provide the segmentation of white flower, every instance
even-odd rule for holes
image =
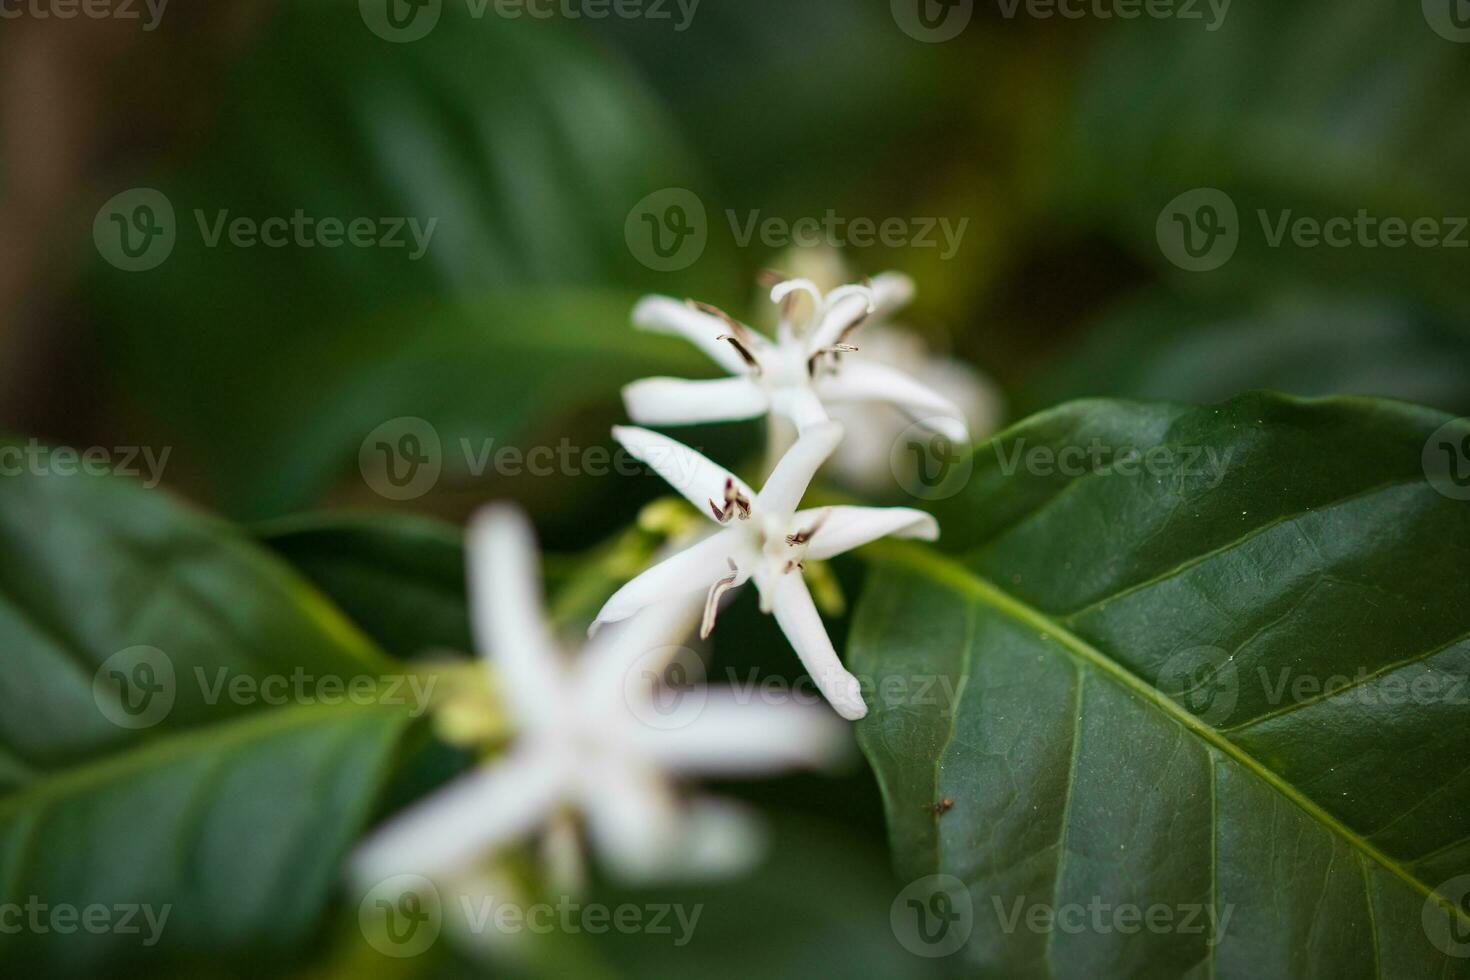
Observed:
[[[915,509],[836,506],[797,511],[811,479],[842,438],[842,426],[829,422],[810,427],[780,460],[759,495],[721,467],[685,445],[642,428],[614,427],[614,436],[635,457],[642,460],[724,529],[650,568],[624,586],[608,600],[593,626],[624,620],[652,604],[695,591],[707,592],[702,634],[709,633],[722,595],[752,579],[759,591],[762,611],[773,613],[819,689],[841,716],[853,721],[867,714],[857,680],[842,666],[818,614],[801,572],[803,559],[824,560],[886,536],[937,539],[939,526],[931,516]]]
[[[633,323],[641,329],[682,336],[699,347],[734,377],[706,382],[653,377],[630,384],[622,392],[629,415],[640,425],[680,425],[754,418],[769,414],[792,421],[799,433],[830,419],[825,406],[875,401],[892,404],[955,442],[969,442],[963,413],[946,398],[893,367],[863,357],[845,357],[860,350],[848,341],[869,316],[884,316],[910,299],[914,284],[905,276],[887,273],[868,285],[845,285],[825,294],[808,279],[789,279],[774,286],[770,298],[781,307],[781,317],[774,341],[713,307],[656,296],[643,298],[633,310]],[[810,297],[813,312],[803,327],[792,322],[802,293]]]
[[[966,422],[972,437],[983,438],[996,430],[1004,411],[998,390],[981,374],[960,360],[933,354],[918,333],[872,321],[863,330],[863,354],[900,369],[950,401]],[[892,406],[874,402],[830,406],[832,417],[843,424],[847,434],[831,460],[831,468],[836,477],[852,488],[879,494],[894,478],[893,447],[910,429],[912,419]]]
[[[563,657],[546,622],[541,602],[539,565],[531,528],[517,510],[497,506],[483,510],[470,527],[468,568],[475,642],[497,674],[519,734],[506,752],[396,817],[364,844],[351,863],[355,879],[369,883],[404,873],[453,880],[485,853],[545,830],[544,850],[553,854],[580,847],[567,814],[577,810],[604,865],[623,878],[638,881],[680,873],[720,873],[742,866],[756,855],[759,837],[746,814],[719,800],[701,799],[682,806],[670,785],[675,778],[698,773],[737,777],[830,763],[846,750],[845,727],[821,707],[737,701],[729,688],[697,688],[698,709],[673,728],[647,723],[657,691],[650,669],[660,673],[699,619],[698,599],[655,604],[629,622],[599,635],[573,663]]]

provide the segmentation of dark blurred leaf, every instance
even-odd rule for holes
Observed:
[[[891,547],[859,609],[852,637],[852,669],[881,678],[938,678],[949,699],[877,701],[858,735],[883,784],[896,856],[904,873],[956,875],[973,901],[972,962],[1008,976],[1158,975],[1291,976],[1305,964],[1339,977],[1466,975],[1470,962],[1438,952],[1470,926],[1451,879],[1470,870],[1462,758],[1470,730],[1462,685],[1470,669],[1470,580],[1444,571],[1462,565],[1470,535],[1470,506],[1425,479],[1424,447],[1449,419],[1428,409],[1364,399],[1310,402],[1256,395],[1205,408],[1084,401],[1030,419],[979,450],[968,487],[938,508],[949,558],[927,547]],[[1172,472],[1094,468],[1068,473],[1026,461],[1098,443],[1113,452],[1107,463],[1162,447],[1176,454]],[[1116,909],[1165,907],[1177,928],[1117,929]],[[1064,908],[1101,906],[1103,926],[1068,927]],[[1180,463],[1196,448],[1230,460],[1222,473]],[[1050,929],[1027,924],[1036,904],[1061,916]],[[947,797],[954,804],[940,815],[926,808]],[[1182,928],[1191,907],[1198,927]]]
[[[464,555],[461,532],[455,526],[426,517],[384,514],[344,515],[310,515],[278,521],[258,529],[259,538],[312,582],[384,649],[403,658],[426,652],[458,651],[466,654],[472,650],[465,589]]]
[[[335,877],[339,858],[365,821],[412,711],[378,682],[398,669],[312,588],[234,529],[116,477],[10,475],[0,481],[0,537],[7,559],[0,568],[0,643],[8,658],[0,679],[0,764],[9,793],[0,797],[0,902],[26,909],[40,902],[42,928],[0,929],[0,959],[17,968],[34,961],[61,975],[118,966],[137,955],[185,957],[205,950],[282,954],[310,933]],[[122,907],[143,903],[161,918],[161,941],[135,908],[128,921],[139,931],[98,930],[50,918],[55,908],[101,905],[115,926]]]
[[[164,491],[141,489],[120,478],[22,474],[0,479],[0,541],[7,559],[0,566],[0,644],[8,657],[0,686],[0,783],[20,783],[159,733],[190,730],[260,708],[223,697],[208,703],[218,675],[261,677],[303,669],[314,675],[349,678],[392,670],[392,663],[310,586],[235,529],[174,502]],[[115,670],[127,681],[153,674],[152,686],[171,674],[177,696],[156,724],[127,728],[111,723],[99,707],[93,679]],[[142,661],[123,656],[104,671],[108,659],[140,645],[155,647],[168,660],[135,672]],[[142,690],[131,690],[139,705],[147,701]]]
[[[1163,20],[1115,23],[1077,84],[1078,105],[1057,189],[1076,210],[1110,227],[1157,267],[1199,289],[1249,291],[1260,282],[1313,280],[1345,293],[1392,291],[1463,313],[1470,311],[1470,287],[1464,274],[1468,248],[1376,247],[1269,247],[1257,211],[1266,211],[1273,227],[1285,210],[1293,217],[1355,217],[1362,208],[1381,219],[1470,217],[1470,187],[1462,177],[1470,163],[1470,119],[1462,110],[1470,74],[1464,48],[1434,33],[1419,3],[1386,4],[1372,0],[1309,0],[1300,3],[1232,4],[1220,29],[1207,31],[1206,21]],[[1201,187],[1220,188],[1239,208],[1240,249],[1225,267],[1209,273],[1183,273],[1165,261],[1154,230],[1161,211],[1180,194]]]
[[[626,324],[635,289],[666,282],[639,264],[623,239],[632,206],[655,189],[691,183],[685,157],[651,99],[618,62],[562,25],[488,16],[476,20],[451,3],[431,35],[410,44],[389,44],[366,29],[354,4],[286,3],[233,79],[210,137],[197,155],[166,172],[129,175],[128,182],[158,186],[177,214],[178,242],[168,261],[148,272],[126,273],[98,264],[91,296],[130,400],[160,417],[229,511],[249,517],[275,516],[311,505],[350,464],[365,433],[397,415],[416,415],[444,428],[442,435],[508,438],[545,412],[607,398],[620,382],[660,367],[663,351],[683,354],[678,344],[641,344]],[[414,218],[437,221],[427,251],[415,261],[412,248],[208,245],[199,224],[212,225],[225,218]],[[713,253],[695,268],[718,279],[722,264]]]
[[[1437,318],[1382,303],[1352,303],[1311,296],[1257,303],[1197,304],[1169,295],[1151,295],[1121,306],[1096,323],[1081,346],[1031,381],[1023,406],[1036,410],[1081,397],[1112,397],[1204,403],[1222,400],[1253,389],[1273,389],[1304,396],[1349,394],[1390,397],[1427,404],[1456,414],[1470,414],[1470,335]]]

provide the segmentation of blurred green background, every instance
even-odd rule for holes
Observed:
[[[0,25],[0,429],[65,445],[171,447],[164,485],[206,508],[251,526],[322,508],[436,516],[456,523],[489,498],[525,504],[551,550],[580,553],[627,525],[663,485],[622,475],[476,476],[451,449],[432,491],[401,503],[375,494],[359,472],[359,450],[372,431],[403,416],[426,419],[447,446],[609,446],[621,384],[652,373],[697,376],[714,370],[681,342],[632,332],[627,312],[643,292],[695,297],[758,320],[756,273],[793,256],[737,233],[752,217],[940,220],[965,230],[954,254],[917,244],[844,248],[856,275],[898,268],[918,280],[918,301],[903,321],[985,373],[1003,390],[1011,419],[1088,394],[1210,402],[1253,388],[1395,396],[1470,414],[1470,116],[1470,46],[1429,2],[1235,0],[1221,21],[1202,3],[1194,17],[1051,16],[998,0],[925,8],[968,20],[954,39],[934,44],[913,29],[914,3],[711,0],[656,16],[513,18],[457,0],[406,10],[438,19],[415,41],[384,37],[381,1],[169,5],[152,31],[133,21],[26,17]],[[784,859],[707,900],[745,915],[711,924],[692,954],[644,942],[599,944],[566,969],[594,974],[825,975],[932,970],[891,942],[881,810],[869,775],[834,782],[802,779],[731,788],[776,814]],[[211,246],[196,218],[290,216],[299,210],[312,217],[435,220],[429,248]],[[147,271],[119,269],[93,237],[109,203],[138,187],[161,191],[176,215],[173,251]],[[332,923],[273,952],[321,975],[473,975],[480,966],[452,951],[407,965],[365,959],[348,909],[339,943]],[[1174,201],[1201,187],[1222,190],[1237,210],[1234,255],[1209,271],[1183,269],[1162,237]],[[691,190],[703,208],[707,247],[685,267],[659,272],[628,239],[643,201],[672,187]],[[1436,221],[1440,243],[1273,244],[1267,224],[1357,216]],[[786,662],[759,652],[782,641],[745,602],[716,657],[737,666]],[[682,432],[718,459],[738,459],[759,445],[755,426]]]

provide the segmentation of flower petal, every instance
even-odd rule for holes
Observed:
[[[730,529],[716,534],[652,566],[627,583],[609,598],[599,613],[588,634],[594,634],[605,624],[620,622],[653,605],[680,596],[692,594],[702,597],[714,582],[730,573],[729,562],[732,558],[739,564],[743,555],[738,538]],[[633,645],[644,636],[639,630],[633,634]]]
[[[505,697],[517,721],[531,727],[552,723],[565,679],[560,655],[548,627],[543,607],[540,565],[533,530],[523,513],[508,505],[490,505],[477,513],[467,530],[467,571],[473,633],[477,649],[503,674]]]
[[[780,575],[768,587],[774,591],[772,606],[777,622],[792,644],[808,673],[831,705],[844,719],[857,720],[865,716],[867,711],[857,678],[847,671],[839,659],[814,604],[803,578],[799,572]]]
[[[769,842],[765,824],[755,810],[735,802],[713,797],[698,797],[686,805],[684,810],[675,871],[680,879],[706,879],[728,877],[748,870],[760,861],[767,851]]]
[[[628,672],[634,669],[657,672],[666,669],[698,627],[704,603],[704,595],[696,585],[686,594],[654,602],[624,621],[599,629],[595,638],[584,648],[577,679],[579,704],[585,717],[594,717],[611,710],[626,714],[626,695]],[[659,658],[648,657],[657,650]],[[728,565],[723,565],[724,573],[728,573]]]
[[[709,501],[723,506],[727,481],[748,500],[754,501],[755,494],[745,483],[695,450],[671,438],[637,427],[613,426],[612,435],[632,456],[650,466],[704,515],[713,519]]]
[[[838,372],[821,377],[816,383],[819,395],[825,400],[836,402],[880,401],[893,404],[929,428],[957,443],[969,443],[969,431],[962,412],[953,402],[904,373],[884,365],[855,360],[844,361]]]
[[[873,307],[872,293],[868,288],[861,286],[844,286],[828,294],[823,315],[817,326],[805,339],[807,355],[811,355],[836,343],[848,329],[869,315]]]
[[[618,877],[629,882],[644,882],[664,877],[677,858],[675,849],[682,830],[679,810],[670,788],[654,771],[632,761],[603,757],[580,772],[580,802],[589,834],[601,862]]]
[[[907,275],[896,272],[887,272],[874,277],[871,282],[874,309],[873,314],[875,318],[886,319],[912,302],[916,289],[914,281]]]
[[[700,712],[686,725],[671,730],[639,725],[630,733],[639,749],[664,770],[679,775],[704,775],[713,777],[766,775],[799,768],[827,768],[850,756],[851,737],[847,728],[824,705],[796,703],[797,692],[783,691],[775,701],[768,693],[755,687],[743,692],[729,687],[708,687],[693,694],[704,699]]]
[[[770,404],[772,414],[789,419],[799,433],[830,420],[826,409],[811,386],[803,382],[798,384],[779,387],[771,393]]]
[[[763,516],[782,516],[794,514],[816,473],[840,442],[843,432],[842,427],[834,422],[826,422],[807,429],[779,461],[756,499],[756,511]]]
[[[729,326],[717,317],[693,308],[680,301],[665,296],[646,296],[635,305],[631,318],[635,327],[647,331],[682,337],[695,345],[730,374],[743,376],[749,372],[749,367],[729,343],[716,339],[731,332]]]
[[[748,419],[765,414],[770,406],[769,399],[761,387],[746,377],[692,381],[660,377],[638,380],[625,387],[622,393],[628,415],[639,425],[683,425]]]
[[[477,769],[391,819],[362,845],[349,861],[353,879],[367,886],[397,874],[412,873],[432,877],[450,874],[493,849],[513,842],[532,830],[547,815],[569,788],[565,770],[544,753],[521,749]]]
[[[939,535],[939,527],[934,517],[917,509],[897,507],[886,508],[851,506],[834,506],[798,512],[793,522],[793,530],[820,525],[817,533],[812,537],[806,553],[811,559],[824,560],[885,537],[912,538],[928,541],[936,540]]]

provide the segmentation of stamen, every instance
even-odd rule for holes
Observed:
[[[757,276],[757,281],[758,285],[765,289],[770,290],[791,278],[789,275],[773,269],[766,269],[759,272]]]
[[[685,302],[693,309],[720,319],[729,327],[731,333],[743,342],[748,342],[750,339],[749,332],[745,326],[726,312],[712,305],[689,299]]]
[[[751,369],[753,374],[759,376],[762,370],[759,363],[754,356],[741,342],[737,337],[730,335],[722,335],[716,338],[719,341],[728,341],[734,348],[742,359]]]
[[[700,638],[705,640],[710,634],[714,627],[718,611],[718,605],[721,599],[734,585],[739,576],[739,570],[733,559],[727,558],[727,563],[731,571],[728,575],[721,578],[712,584],[708,594],[701,625]]]
[[[723,525],[729,522],[731,518],[738,515],[740,520],[747,520],[751,514],[751,501],[736,489],[733,478],[727,478],[724,489],[724,506],[722,507],[712,499],[708,501],[716,520]]]
[[[808,376],[815,378],[821,366],[821,360],[824,355],[830,355],[834,369],[840,365],[840,355],[844,353],[855,353],[859,351],[858,347],[846,344],[834,344],[836,345],[820,349],[811,355],[807,363]]]
[[[795,570],[804,570],[804,565],[802,562],[794,560],[788,560],[782,570],[782,574],[787,574]]]
[[[823,510],[822,512],[809,528],[797,532],[786,537],[787,544],[794,547],[808,543],[824,525],[830,514],[830,510]]]

